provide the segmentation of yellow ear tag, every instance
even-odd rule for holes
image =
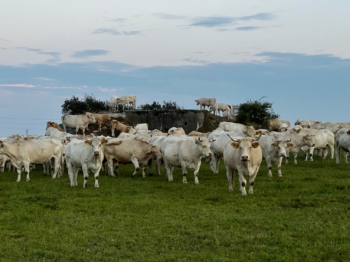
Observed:
[[[87,142],[85,142],[86,147],[87,146],[89,146],[91,145]]]
[[[234,147],[236,150],[239,146],[239,144],[234,142],[231,143],[232,147]]]
[[[290,149],[293,148],[293,145],[288,145],[289,150]]]

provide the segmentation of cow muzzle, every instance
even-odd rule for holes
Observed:
[[[249,156],[241,156],[241,161],[248,161],[249,160]]]
[[[96,156],[100,155],[100,152],[98,151],[94,151],[94,155]]]

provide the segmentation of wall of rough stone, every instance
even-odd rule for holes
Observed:
[[[134,126],[139,123],[148,123],[149,129],[157,129],[166,132],[172,127],[182,127],[186,133],[196,130],[203,126],[204,119],[204,115],[203,111],[197,110],[132,110],[128,111],[124,111],[123,113],[111,113],[111,118],[116,118],[121,117]]]

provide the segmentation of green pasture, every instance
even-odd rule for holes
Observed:
[[[234,192],[229,193],[224,167],[221,162],[220,174],[214,175],[207,164],[203,163],[199,173],[199,185],[194,185],[193,172],[189,171],[188,184],[182,184],[181,169],[175,169],[173,182],[167,182],[164,170],[162,176],[153,175],[143,179],[140,174],[132,178],[133,165],[120,165],[118,177],[107,177],[102,170],[99,178],[100,188],[94,188],[94,179],[90,175],[87,189],[82,188],[83,177],[80,173],[78,180],[79,186],[71,189],[67,174],[60,178],[53,179],[48,176],[43,176],[41,165],[31,172],[31,180],[27,183],[23,173],[21,182],[16,182],[17,172],[6,172],[0,175],[0,261],[350,261],[350,166],[345,164],[342,157],[340,165],[336,165],[334,160],[329,159],[323,160],[316,156],[313,162],[305,162],[300,156],[298,165],[291,163],[282,167],[283,177],[277,177],[277,169],[273,168],[274,177],[268,177],[266,163],[262,164],[255,182],[253,195],[242,196],[238,189],[238,177],[235,178]]]

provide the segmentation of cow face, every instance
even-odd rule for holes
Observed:
[[[276,155],[280,157],[285,157],[286,155],[286,150],[288,147],[287,142],[282,140],[283,141],[276,141],[270,145],[276,150]],[[293,144],[289,143],[289,145],[293,146]]]
[[[99,156],[102,151],[101,147],[103,142],[105,143],[104,140],[100,140],[99,138],[94,138],[91,140],[85,140],[85,145],[91,147],[92,150],[95,156]]]
[[[239,150],[239,156],[241,161],[249,161],[252,153],[252,150],[259,147],[259,142],[255,140],[249,139],[245,138],[247,139],[234,140],[231,144],[231,146],[238,150]]]
[[[210,148],[210,143],[208,139],[204,138],[198,138],[194,140],[203,157],[210,157],[212,156],[212,152]]]
[[[310,135],[305,135],[304,137],[303,135],[303,140],[305,144],[306,145],[310,147],[314,147],[315,145],[313,141],[313,137]]]

